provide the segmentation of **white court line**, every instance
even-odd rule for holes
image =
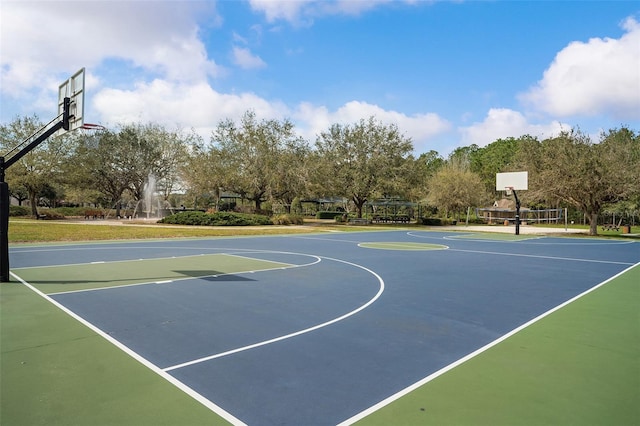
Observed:
[[[338,424],[337,426],[348,426],[358,421],[415,390],[447,372],[495,346],[512,336],[546,317],[564,307],[590,293],[634,268],[640,266],[639,262],[621,272],[565,302],[547,311],[477,350],[439,370],[417,382],[348,419]]]
[[[117,263],[136,262],[145,261],[166,260],[170,259],[183,258],[203,256],[213,256],[219,254],[225,254],[223,253],[201,253],[197,254],[181,256],[174,256],[151,258],[124,259],[122,260],[95,261],[80,263],[61,264],[32,266],[12,268],[15,270],[22,270],[40,268],[57,268],[79,266],[89,265],[111,263],[109,264]]]
[[[448,251],[473,253],[484,254],[506,256],[520,257],[535,258],[555,260],[570,261],[592,263],[616,264],[619,265],[633,265],[633,263],[629,262],[608,261],[604,260],[584,259],[580,258],[571,258],[551,256],[537,255],[521,254],[500,252],[496,252],[475,250],[453,249],[451,247]]]
[[[361,265],[334,258],[323,257],[321,258],[343,263],[349,265],[362,269],[370,273],[376,277],[380,285],[379,289],[375,296],[366,303],[352,311],[341,316],[323,323],[292,333],[264,341],[242,347],[224,352],[196,359],[162,369],[166,372],[226,356],[256,348],[291,338],[317,330],[331,325],[348,318],[367,308],[380,298],[385,289],[384,280],[375,272]]]
[[[465,235],[479,235],[477,234],[471,234],[436,236],[421,235],[415,232],[407,232],[407,235],[417,238],[426,239],[442,239],[479,242],[498,243],[522,243],[528,245],[548,245],[557,246],[572,245],[587,246],[585,247],[600,245],[623,245],[636,243],[636,241],[629,240],[625,241],[600,238],[586,240],[582,238],[564,236],[560,237],[551,237],[540,235],[532,235],[528,238],[524,238],[512,240],[505,240],[484,238],[478,239],[466,238]],[[545,242],[535,240],[546,240],[550,238],[562,239],[562,241]],[[429,231],[419,231],[425,233]]]
[[[265,272],[290,269],[309,266],[319,263],[321,259],[319,257],[310,255],[302,255],[306,257],[316,257],[315,261],[304,264],[288,264],[280,262],[267,261],[265,262],[279,263],[286,266],[281,266],[270,268],[257,270],[249,270],[198,276],[197,277],[193,276],[177,277],[172,280],[143,282],[110,286],[84,289],[73,290],[51,293],[46,293],[51,296],[86,292],[103,291],[138,286],[164,284],[195,279],[216,278],[231,275],[236,275],[260,272]],[[264,261],[264,259],[259,259],[231,254],[221,253],[215,253],[214,255],[225,255],[253,260],[259,260]],[[285,252],[275,252],[278,253],[287,253]],[[76,266],[74,265],[64,265],[67,266]],[[186,257],[194,257],[192,256],[183,256]],[[154,259],[146,259],[149,260],[156,260]],[[201,256],[205,255],[197,255]]]
[[[104,332],[99,328],[73,312],[60,303],[43,293],[14,273],[10,272],[11,275],[34,292],[60,309],[117,347],[152,371],[190,396],[215,413],[234,425],[240,426],[247,425],[196,391],[174,377],[164,371],[108,334]]]

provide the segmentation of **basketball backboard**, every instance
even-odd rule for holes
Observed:
[[[496,191],[515,190],[528,190],[528,171],[524,171],[520,172],[514,172],[496,173]]]
[[[58,112],[59,116],[63,114],[64,108],[64,98],[70,98],[69,117],[69,131],[82,127],[84,123],[84,104],[85,82],[85,68],[82,68],[59,86],[58,107]],[[58,134],[65,132],[61,129]]]

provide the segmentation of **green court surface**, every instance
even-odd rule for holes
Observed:
[[[474,357],[363,418],[358,425],[537,425],[543,424],[618,425],[640,425],[640,309],[640,265]],[[0,425],[205,425],[226,424],[225,420],[152,369],[132,357],[24,285],[14,281],[0,284]],[[221,262],[215,262],[215,271],[211,270],[212,256],[193,256],[189,262],[204,262],[198,265],[181,263],[172,258],[158,262],[138,280],[163,279],[173,276],[192,276],[196,270],[210,276],[215,273],[233,273],[233,256],[228,256],[229,266],[221,267]],[[19,270],[21,275],[42,273],[40,280],[48,280],[48,284],[37,284],[49,292],[69,290],[68,284],[61,284],[56,267]],[[131,268],[118,278],[111,267],[110,276],[91,282],[89,286],[121,285],[133,276]],[[96,274],[99,269],[88,269],[76,277],[75,287],[82,288],[81,280]],[[256,261],[252,268],[259,269],[283,266],[276,263]],[[247,270],[248,259],[237,258],[236,269]],[[59,273],[69,279],[70,270]],[[101,268],[99,262],[87,268]]]
[[[640,425],[640,265],[630,271],[515,334],[508,339],[427,383],[405,396],[383,407],[356,424],[363,425],[564,425]]]
[[[115,425],[166,426],[185,425],[206,425],[227,424],[224,420],[178,388],[22,284],[13,282],[0,284],[0,330],[1,344],[0,367],[0,422],[3,426],[46,425],[82,426]]]
[[[173,281],[183,279],[279,268],[285,267],[290,265],[275,262],[271,262],[234,255],[218,254],[188,256],[128,261],[85,264],[33,268],[13,269],[16,274],[46,294],[62,292],[167,281]]]

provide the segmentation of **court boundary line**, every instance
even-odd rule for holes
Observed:
[[[530,320],[500,337],[450,364],[442,368],[400,391],[394,394],[363,411],[339,423],[337,426],[348,426],[372,414],[402,397],[407,395],[437,378],[499,344],[521,331],[536,323],[557,311],[603,286],[633,269],[640,266],[640,262],[638,262],[600,283]]]
[[[441,239],[459,241],[490,242],[488,243],[520,243],[534,245],[581,245],[585,246],[600,245],[624,245],[637,243],[637,241],[629,240],[624,240],[601,238],[582,238],[566,236],[560,236],[556,237],[543,235],[536,235],[532,234],[530,238],[525,238],[510,240],[505,240],[489,238],[484,239],[460,238],[464,235],[478,235],[478,233],[464,234],[460,236],[451,234],[440,236],[423,236],[418,233],[445,233],[445,231],[410,231],[406,234],[412,237],[423,239]],[[540,242],[535,240],[546,240],[551,238],[559,239],[563,242]],[[564,242],[564,240],[578,240],[575,242]]]
[[[284,270],[310,266],[320,263],[320,257],[311,255],[304,255],[310,257],[315,257],[317,260],[313,262],[302,264],[288,264],[280,262],[267,261],[265,262],[280,263],[287,266],[281,266],[256,270],[249,270],[225,273],[214,274],[190,277],[180,277],[172,280],[152,281],[93,288],[73,290],[49,293],[44,293],[50,296],[85,292],[98,291],[129,287],[147,285],[157,285],[189,280],[194,279],[215,278],[230,275],[250,274],[280,270]],[[240,258],[244,257],[251,260],[264,260],[237,255],[222,253],[215,253],[211,255],[227,255]],[[67,266],[90,265],[95,263],[94,262],[86,264],[64,265]],[[155,260],[155,258],[150,259],[138,259],[135,261]],[[163,260],[168,259],[179,258],[181,257],[175,257],[171,258],[162,258]],[[290,254],[285,252],[273,252],[278,253],[283,253]],[[110,263],[108,262],[102,262],[99,264]],[[206,253],[201,256],[206,256]],[[21,269],[28,269],[26,268],[18,268]]]
[[[102,264],[107,263],[111,264],[115,263],[136,262],[144,261],[163,260],[193,257],[206,256],[210,256],[222,254],[227,254],[225,253],[199,253],[197,254],[193,254],[181,256],[167,256],[152,258],[147,258],[125,259],[121,260],[99,261],[93,261],[81,263],[58,264],[52,265],[33,266],[25,267],[12,268],[16,270],[21,270],[41,268],[54,268],[80,266],[95,264]],[[119,248],[122,249],[129,249],[133,250],[138,248],[130,247],[132,248]]]
[[[325,259],[357,267],[368,272],[378,279],[379,285],[378,292],[369,301],[357,308],[343,315],[333,319],[311,327],[281,336],[246,346],[199,358],[164,368],[163,371],[167,372],[223,357],[237,353],[242,352],[302,335],[331,325],[346,319],[366,309],[381,297],[385,289],[385,284],[383,279],[374,271],[364,266],[351,262],[339,259],[321,256],[305,254],[308,256],[316,256]]]
[[[634,265],[634,263],[628,262],[624,262],[603,260],[591,259],[571,258],[551,256],[539,255],[524,254],[516,253],[496,252],[477,250],[456,249],[450,248],[449,251],[460,252],[494,255],[507,256],[519,257],[536,258],[553,260],[566,261],[570,261],[590,263],[617,264],[615,265]]]
[[[167,373],[134,351],[93,324],[36,288],[16,274],[10,271],[10,274],[28,288],[73,318],[78,321],[140,363],[206,407],[213,412],[234,425],[239,426],[247,426],[246,424],[207,398],[173,376]]]
[[[490,242],[513,243],[524,242],[532,240],[544,239],[546,237],[539,235],[521,235],[517,236],[513,234],[497,233],[488,233],[484,234],[478,233],[461,233],[463,234],[447,235],[442,237],[443,239],[448,240],[476,241],[481,242],[489,241]],[[482,238],[483,235],[491,236],[487,238]]]

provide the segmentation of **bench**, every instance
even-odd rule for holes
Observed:
[[[105,215],[103,211],[99,210],[85,210],[85,219],[99,219],[97,218],[104,219]]]
[[[622,222],[622,220],[621,218],[617,225],[615,224],[607,224],[602,226],[603,231],[618,231],[620,230],[620,226]]]
[[[37,214],[36,217],[37,220],[45,220],[47,217],[47,215],[43,214]]]

